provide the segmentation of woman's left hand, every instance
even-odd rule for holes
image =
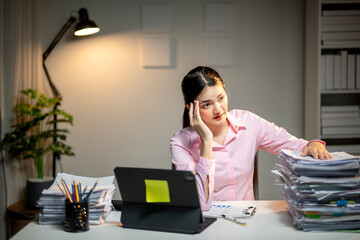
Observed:
[[[313,141],[315,142],[310,142],[306,148],[305,147],[301,155],[302,156],[307,156],[309,155],[316,159],[321,159],[323,160],[328,159],[332,159],[332,157],[328,151],[327,151],[322,143]]]

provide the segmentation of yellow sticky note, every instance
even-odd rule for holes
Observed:
[[[170,197],[168,183],[166,180],[159,180],[145,179],[146,195],[146,202],[150,203],[163,202],[170,202]]]

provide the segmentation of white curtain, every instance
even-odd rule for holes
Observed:
[[[15,48],[14,57],[15,55],[14,64],[14,95],[15,97],[19,90],[28,88],[39,89],[42,76],[43,76],[42,71],[41,59],[42,55],[40,37],[40,22],[39,15],[40,17],[39,0],[15,0],[14,3],[15,28],[14,29],[15,35],[14,42]]]
[[[18,100],[18,91],[28,88],[43,90],[44,76],[42,66],[42,52],[40,38],[40,0],[4,0],[8,18],[5,21],[6,34],[4,38],[8,44],[7,48],[9,49],[6,58],[8,68],[5,77],[5,84],[9,89],[6,90],[13,94],[4,102],[5,108],[12,109],[4,112],[8,113],[4,119],[6,122],[4,129],[9,130],[9,126],[5,126],[14,118],[12,108]],[[6,178],[8,193],[8,205],[25,199],[24,198],[27,177],[36,177],[32,162],[28,161],[12,161],[6,161]]]

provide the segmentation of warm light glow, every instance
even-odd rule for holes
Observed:
[[[79,30],[74,33],[74,35],[79,36],[84,36],[94,34],[100,31],[101,30],[97,27],[93,27],[95,28],[87,28]]]

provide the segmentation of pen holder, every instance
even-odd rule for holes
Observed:
[[[70,232],[85,231],[89,230],[89,212],[88,201],[84,202],[75,203],[71,203],[68,199],[66,199],[65,204],[65,215],[64,226],[64,230]]]

